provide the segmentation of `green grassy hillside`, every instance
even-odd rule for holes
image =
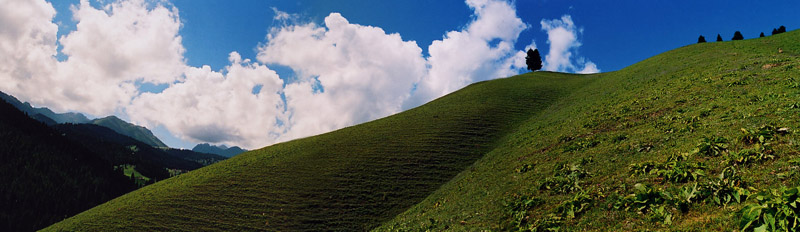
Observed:
[[[622,231],[658,230],[699,231],[728,231],[741,229],[739,210],[756,199],[755,194],[784,186],[798,186],[800,158],[797,130],[800,126],[800,30],[759,39],[690,45],[653,57],[619,71],[593,75],[595,82],[574,91],[525,122],[473,165],[421,202],[382,226],[379,230],[455,229],[472,231],[481,229],[502,230],[559,228],[563,230]],[[745,148],[755,150],[758,145],[743,141],[742,128],[753,131],[764,125],[772,125],[773,138],[766,141],[772,149],[759,152],[773,155],[775,159],[755,160],[748,164],[734,163]],[[726,181],[731,183],[728,189],[745,190],[752,194],[748,201],[718,205],[714,197],[725,199],[724,191],[713,191]],[[704,139],[725,138],[727,147],[715,155],[703,146]],[[644,166],[647,162],[668,167],[648,173],[633,173],[630,165]],[[739,179],[728,175],[721,181],[719,176],[725,167],[733,167]],[[688,154],[688,159],[669,167],[668,158]],[[703,170],[697,178],[675,178],[696,169]],[[775,132],[781,128],[789,128],[789,133]],[[696,189],[695,195],[680,192]],[[700,163],[706,167],[691,169]],[[637,203],[630,199],[645,201],[649,203]],[[648,188],[635,187],[637,183]]]
[[[54,225],[47,230],[338,230],[490,230],[545,229],[614,231],[627,230],[730,230],[740,228],[738,211],[756,199],[756,193],[783,185],[795,186],[799,181],[798,162],[789,162],[799,156],[795,128],[800,128],[797,116],[800,106],[800,33],[795,31],[759,39],[692,45],[670,51],[615,72],[590,75],[574,75],[540,72],[474,84],[423,106],[379,120],[317,136],[266,147],[135,191]],[[722,179],[717,178],[725,167],[733,167],[739,179],[728,174]],[[730,200],[734,191],[741,203]],[[748,138],[741,128],[754,132]],[[703,137],[712,140],[703,146]]]
[[[282,230],[363,230],[373,228],[416,204],[498,145],[496,141],[534,115],[571,91],[591,82],[592,78],[563,74],[541,72],[533,75],[520,76],[496,81],[478,83],[418,108],[379,120],[321,135],[280,144],[242,154],[217,164],[162,181],[112,201],[53,226],[48,229],[93,230],[102,228],[114,230],[252,230],[259,229]]]

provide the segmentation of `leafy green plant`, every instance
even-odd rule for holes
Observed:
[[[658,165],[652,162],[646,162],[642,163],[635,163],[630,165],[629,168],[629,172],[633,175],[641,175],[652,174],[653,172],[658,170]]]
[[[705,176],[705,172],[706,166],[702,163],[692,163],[684,161],[670,161],[662,168],[656,171],[657,176],[664,178],[664,180],[676,183],[685,183],[689,181],[697,181],[700,177]]]
[[[545,202],[541,199],[527,195],[522,195],[514,200],[507,204],[507,208],[509,213],[511,217],[511,225],[516,228],[522,228],[528,223],[529,215],[528,211],[544,203]]]
[[[559,176],[568,177],[572,177],[580,179],[582,178],[589,177],[591,174],[582,167],[582,166],[592,161],[588,161],[583,159],[573,164],[565,163],[558,163],[554,169],[554,176],[559,177]]]
[[[685,153],[679,153],[677,154],[673,154],[668,157],[666,162],[662,164],[657,164],[652,162],[648,162],[637,164],[631,164],[629,167],[629,172],[633,175],[638,175],[653,174],[664,179],[662,180],[678,183],[684,183],[690,181],[694,181],[705,175],[706,166],[702,163],[691,163],[687,161],[690,155]]]
[[[539,190],[548,190],[552,192],[559,193],[568,193],[582,190],[579,184],[579,180],[573,177],[556,176],[558,177],[549,177],[543,180],[540,184]]]
[[[682,212],[686,212],[692,204],[702,200],[702,193],[701,188],[696,183],[691,185],[686,185],[680,188],[673,188],[669,191],[664,189],[651,187],[643,184],[637,184],[634,186],[635,192],[623,198],[619,199],[613,204],[613,208],[620,210],[633,211],[644,214],[648,214],[649,221],[660,222],[666,224],[671,224],[673,215],[668,208],[673,207],[681,210]]]
[[[564,152],[574,151],[581,150],[594,147],[598,145],[599,141],[584,138],[573,142],[564,148]]]
[[[676,195],[668,191],[662,194],[666,195],[665,199],[670,203],[679,209],[683,212],[688,211],[689,206],[701,199],[701,188],[695,183],[691,185],[685,185],[678,189]]]
[[[702,193],[708,202],[712,202],[717,205],[726,206],[731,203],[740,203],[745,201],[750,194],[748,190],[744,188],[741,178],[737,175],[736,170],[732,167],[727,167],[715,178],[702,185]]]
[[[521,231],[530,231],[534,232],[539,231],[559,231],[564,222],[576,218],[590,209],[597,197],[602,197],[602,194],[598,192],[593,192],[581,191],[572,196],[573,197],[562,202],[557,206],[554,213],[550,213],[541,218],[538,219],[527,225],[522,224],[516,228]]]
[[[727,157],[728,164],[733,165],[744,165],[748,164],[767,160],[774,159],[773,151],[768,145],[770,144],[756,144],[755,148],[747,149],[743,149],[738,152],[732,153]]]
[[[564,218],[556,215],[556,214],[551,213],[541,218],[536,220],[532,223],[525,227],[520,228],[520,231],[529,231],[533,232],[548,231],[560,231],[560,227],[564,224]]]
[[[669,210],[665,208],[665,205],[661,205],[660,207],[654,208],[650,214],[649,215],[649,220],[652,222],[660,222],[665,224],[668,225],[672,224],[672,221],[673,215]]]
[[[700,143],[697,144],[696,149],[692,152],[696,154],[701,154],[706,156],[710,156],[714,157],[719,156],[727,152],[728,142],[726,138],[722,137],[712,137],[710,138],[706,137],[701,139]]]
[[[583,168],[583,165],[593,162],[592,157],[584,158],[572,164],[565,162],[560,163],[555,166],[553,176],[546,178],[540,182],[539,189],[542,190],[549,190],[556,193],[568,193],[583,190],[580,186],[581,179],[591,176],[591,174]]]
[[[800,230],[800,187],[787,188],[781,186],[780,188],[762,192],[755,196],[756,203],[746,205],[740,212],[741,216],[740,224],[742,227],[742,231],[795,231]]]
[[[666,202],[666,198],[661,189],[654,188],[644,184],[638,183],[634,185],[635,193],[629,195],[625,197],[614,203],[613,207],[620,210],[629,211],[633,210],[638,212],[645,213],[653,206],[662,204]]]
[[[593,194],[589,193],[585,191],[581,191],[577,193],[571,198],[565,201],[560,204],[556,209],[556,213],[561,216],[567,219],[573,219],[578,215],[588,210],[591,206],[594,200]]]
[[[741,139],[743,143],[750,145],[758,143],[764,143],[769,140],[773,138],[777,129],[773,126],[767,125],[763,125],[758,128],[749,130],[744,128],[739,129],[744,133]]]

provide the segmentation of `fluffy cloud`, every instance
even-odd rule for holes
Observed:
[[[325,26],[311,24],[288,26],[273,30],[268,36],[268,42],[259,47],[258,60],[268,64],[278,64],[293,68],[298,78],[286,86],[285,91],[288,119],[287,130],[284,139],[291,139],[325,132],[399,112],[403,102],[408,96],[414,84],[426,74],[426,64],[419,47],[414,41],[403,41],[399,34],[387,34],[381,28],[351,24],[338,13],[332,13],[324,19]]]
[[[570,15],[565,15],[560,18],[562,19],[544,20],[540,21],[542,29],[548,34],[548,42],[550,45],[550,49],[544,60],[543,66],[543,70],[565,72],[592,73],[596,73],[600,71],[594,63],[583,58],[573,58],[573,52],[577,53],[577,49],[582,45],[577,36],[582,33],[582,29],[577,29]]]
[[[181,37],[178,33],[181,26],[176,7],[169,9],[160,5],[148,10],[147,4],[142,0],[121,1],[111,4],[104,10],[96,9],[90,6],[87,0],[82,0],[79,8],[73,8],[73,16],[78,23],[77,30],[61,38],[60,42],[63,47],[62,52],[69,57],[66,64],[87,69],[99,78],[104,78],[120,80],[135,80],[140,79],[145,82],[157,83],[169,83],[182,73],[184,61],[183,56],[184,50]]]
[[[198,142],[234,144],[250,148],[259,147],[274,141],[282,131],[277,122],[282,119],[283,105],[280,93],[284,84],[276,73],[265,66],[242,59],[238,53],[232,52],[229,57],[230,64],[221,72],[212,71],[208,65],[199,68],[191,67],[185,71],[185,81],[174,84],[160,93],[142,93],[126,110],[133,121],[152,126],[162,125],[183,139]]]
[[[447,32],[442,40],[434,41],[428,48],[430,55],[427,59],[430,66],[429,75],[419,85],[414,97],[406,104],[410,107],[418,105],[456,90],[474,82],[513,75],[519,73],[519,69],[524,67],[524,52],[516,51],[514,45],[519,34],[528,27],[516,14],[516,10],[508,2],[488,0],[467,0],[467,4],[474,12],[475,19],[463,30]],[[523,61],[521,67],[519,62],[520,54]]]
[[[2,17],[0,33],[0,63],[1,89],[38,105],[45,105],[59,111],[72,110],[98,115],[109,114],[127,105],[138,92],[133,83],[137,81],[156,83],[170,83],[179,77],[184,68],[183,49],[178,31],[181,26],[177,10],[160,5],[149,6],[142,0],[122,1],[107,5],[104,10],[92,8],[87,0],[82,0],[79,6],[72,6],[73,19],[77,21],[77,29],[58,40],[63,47],[62,52],[67,58],[64,62],[55,60],[57,26],[51,22],[55,12],[50,4],[43,1],[13,0],[8,3],[14,6],[0,9]]]
[[[0,90],[10,94],[23,97],[35,103],[41,103],[52,99],[48,96],[37,96],[37,92],[41,90],[40,86],[49,86],[49,79],[41,77],[50,77],[55,71],[56,61],[54,57],[57,53],[56,41],[58,26],[51,21],[57,12],[50,4],[42,0],[38,1],[22,0],[8,0],[3,2],[3,7],[0,7]],[[48,92],[43,92],[42,95],[50,94]]]

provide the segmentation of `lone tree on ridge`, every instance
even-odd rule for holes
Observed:
[[[700,35],[698,39],[698,42],[696,43],[705,43],[706,41],[704,37],[705,36]]]
[[[762,31],[759,36],[760,37],[765,37],[765,35]]]
[[[719,33],[716,40],[718,42],[719,42],[723,41],[721,36],[720,35]]]
[[[527,69],[533,71],[540,70],[542,67],[542,62],[540,54],[538,50],[538,49],[528,49],[526,59]]]

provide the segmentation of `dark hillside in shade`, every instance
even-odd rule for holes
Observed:
[[[135,139],[151,146],[160,148],[163,147],[169,147],[156,137],[151,131],[144,127],[135,125],[127,122],[120,119],[115,116],[109,116],[104,118],[94,119],[89,123],[102,126],[109,128],[118,133]]]
[[[167,169],[193,170],[202,167],[202,164],[171,155],[161,149],[153,147],[130,137],[119,134],[108,128],[102,126],[90,124],[60,124],[53,127],[58,130],[71,139],[76,143],[80,143],[91,150],[99,154],[103,154],[105,159],[114,165],[118,165],[127,164],[136,165],[136,170],[148,177],[158,180],[162,180],[171,177]]]
[[[29,117],[4,100],[0,100],[0,187],[0,231],[29,231],[39,229],[121,195],[134,189],[134,184],[120,173],[114,171],[111,163],[101,158],[101,156],[68,139],[59,132]]]

